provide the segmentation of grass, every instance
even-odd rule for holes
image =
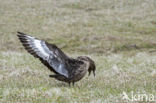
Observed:
[[[94,103],[108,103],[113,102],[118,103],[131,102],[129,101],[124,101],[121,96],[123,92],[126,92],[130,97],[131,91],[156,95],[156,63],[156,19],[156,0],[150,0],[96,0],[96,2],[92,0],[86,0],[84,1],[80,0],[76,1],[70,0],[37,0],[39,1],[25,0],[18,1],[10,0],[1,0],[0,7],[0,52],[0,102],[3,103],[52,103],[63,103],[61,102],[70,103],[68,102],[75,103],[85,102]],[[51,43],[55,43],[59,47],[65,52],[72,57],[76,57],[79,55],[89,55],[96,63],[97,68],[96,73],[96,77],[91,76],[87,76],[82,80],[76,83],[75,87],[70,87],[66,84],[47,77],[51,72],[36,59],[35,59],[25,51],[17,38],[16,34],[17,31],[21,31],[42,39],[46,40]]]

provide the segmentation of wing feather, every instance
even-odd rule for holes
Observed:
[[[36,38],[30,36],[20,32],[18,32],[18,35],[19,39],[23,45],[26,50],[35,57],[39,58],[44,65],[48,64],[48,67],[52,67],[54,72],[58,74],[60,74],[66,77],[70,76],[68,75],[68,66],[66,62],[67,59],[69,59],[68,56],[67,56],[56,46],[52,44],[50,44],[42,40],[40,40]]]

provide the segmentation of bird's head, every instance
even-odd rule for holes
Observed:
[[[95,73],[96,67],[94,61],[90,58],[86,56],[79,56],[78,59],[80,60],[89,62],[89,66],[88,70],[89,74],[90,75],[93,70],[93,74],[95,77]]]

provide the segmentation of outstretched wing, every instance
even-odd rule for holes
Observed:
[[[54,72],[58,74],[60,74],[68,78],[69,75],[68,70],[68,64],[66,62],[69,58],[56,46],[52,44],[47,43],[46,41],[40,40],[34,37],[32,37],[23,33],[19,32],[18,31],[18,35],[19,39],[27,51],[35,57],[39,58],[42,62],[43,64],[47,64],[52,67]]]

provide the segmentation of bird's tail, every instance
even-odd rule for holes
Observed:
[[[54,78],[57,76],[55,75],[49,75],[49,77]]]

